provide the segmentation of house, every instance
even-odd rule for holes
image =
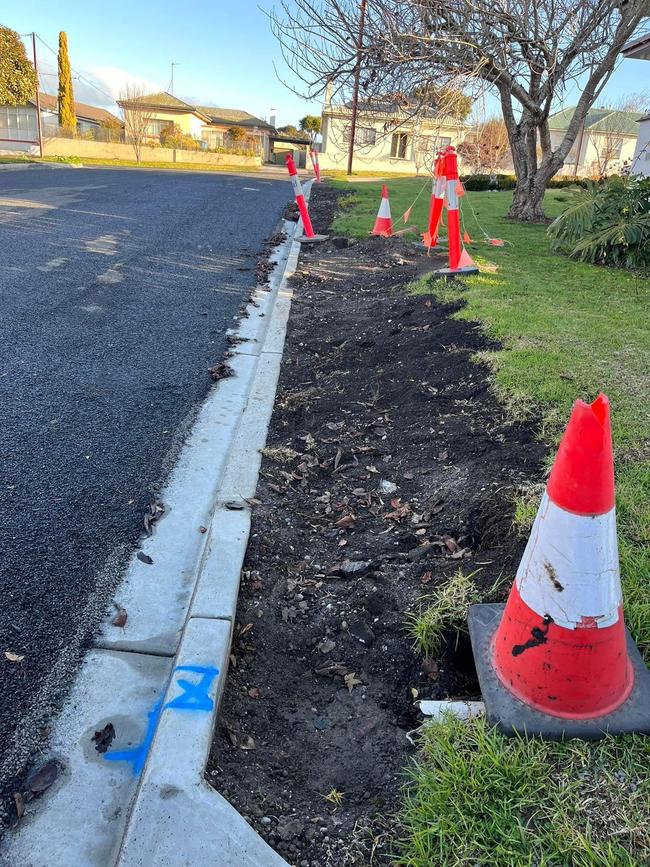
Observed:
[[[650,112],[638,118],[638,133],[636,145],[630,167],[630,174],[640,174],[650,178]],[[630,59],[650,61],[650,34],[646,34],[627,44],[622,51],[623,56]]]
[[[382,173],[418,174],[421,170],[430,172],[436,152],[449,145],[458,146],[463,140],[468,129],[466,124],[453,118],[441,115],[434,108],[415,112],[415,106],[379,101],[359,103],[356,126],[354,153],[354,170]],[[350,101],[336,106],[331,103],[331,92],[328,88],[322,114],[321,143],[319,162],[322,169],[346,170],[350,138],[352,109]]]
[[[77,122],[77,132],[82,134],[87,133],[95,133],[103,126],[117,125],[122,126],[121,120],[115,115],[105,109],[75,101],[74,105]],[[41,93],[39,95],[43,128],[43,135],[55,135],[58,131],[58,97],[49,94]],[[35,107],[35,100],[31,103]]]
[[[165,128],[177,125],[183,134],[192,137],[205,148],[214,148],[233,145],[237,143],[232,134],[233,127],[242,131],[242,137],[253,143],[259,153],[268,159],[269,149],[269,136],[276,132],[273,126],[243,110],[225,109],[219,107],[192,105],[166,92],[160,92],[117,101],[123,111],[144,111],[149,115],[148,134],[151,139],[158,139]]]
[[[564,164],[566,173],[602,176],[620,171],[624,165],[630,163],[634,155],[638,132],[638,122],[642,115],[638,112],[622,111],[609,108],[592,108],[588,112]],[[548,119],[552,148],[556,149],[562,141],[575,111],[575,105],[553,114]]]
[[[38,132],[36,98],[21,106],[0,106],[0,150],[30,152],[38,145]],[[108,125],[122,125],[119,119],[107,110],[79,102],[74,102],[77,121],[77,131],[82,134],[91,134],[99,137],[100,129]],[[46,93],[39,93],[41,112],[41,121],[43,137],[52,137],[59,134],[57,97]]]

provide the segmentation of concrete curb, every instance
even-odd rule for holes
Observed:
[[[125,629],[114,627],[108,617],[73,686],[72,694],[56,722],[49,747],[65,769],[57,781],[6,839],[0,864],[40,867],[89,867],[204,864],[225,867],[287,867],[287,863],[264,842],[228,802],[205,782],[204,773],[226,676],[242,565],[250,531],[250,508],[245,498],[254,494],[276,390],[291,299],[287,282],[297,266],[300,244],[294,239],[301,224],[284,223],[288,238],[275,252],[271,291],[257,287],[235,334],[241,338],[230,362],[237,375],[221,381],[204,403],[163,495],[166,512],[140,550],[154,561],[150,565],[134,556],[114,600],[129,611]],[[117,733],[106,754],[96,754],[91,735],[111,721]]]

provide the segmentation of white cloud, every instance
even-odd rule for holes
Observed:
[[[150,81],[119,67],[101,66],[92,68],[88,73],[82,73],[91,80],[102,90],[112,95],[114,99],[118,98],[129,83],[141,88],[147,93],[158,92],[164,89],[158,84]]]

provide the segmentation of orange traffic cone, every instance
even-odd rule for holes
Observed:
[[[618,561],[614,497],[614,481],[609,402],[603,394],[590,405],[577,400],[564,435],[506,606],[474,605],[470,611],[470,633],[488,717],[507,732],[520,731],[554,738],[569,737],[598,738],[605,732],[650,732],[650,675],[624,626]]]
[[[391,236],[393,230],[391,213],[387,187],[384,183],[382,187],[382,196],[374,227],[370,235],[377,235],[385,237]]]

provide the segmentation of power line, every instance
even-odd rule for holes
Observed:
[[[115,98],[110,94],[100,88],[94,83],[81,74],[78,70],[73,67],[71,67],[72,72],[74,72],[78,79],[86,83],[96,91],[109,99],[113,103],[117,104]],[[58,53],[37,34],[36,35],[38,39],[54,56],[58,58]]]

